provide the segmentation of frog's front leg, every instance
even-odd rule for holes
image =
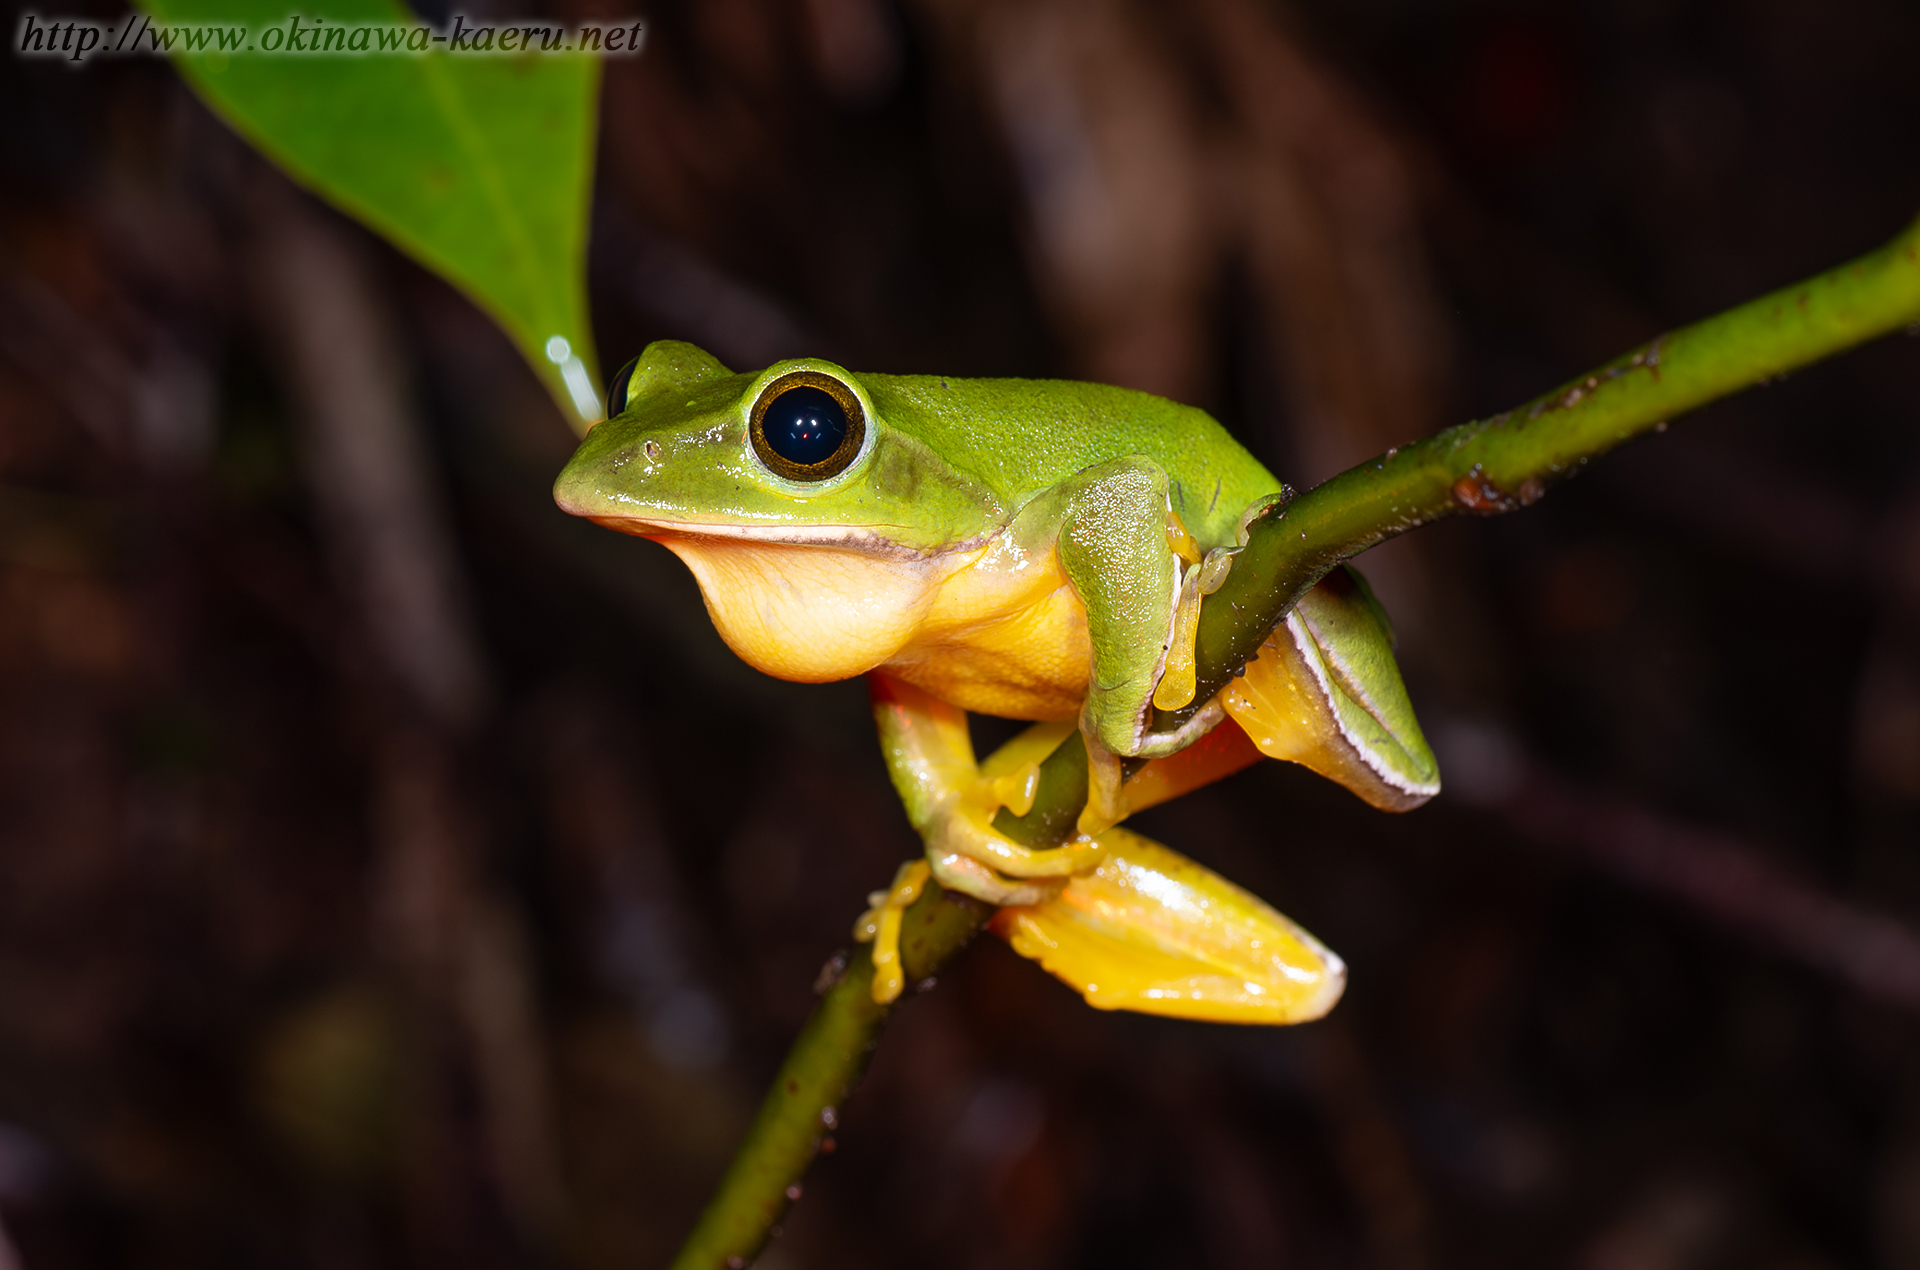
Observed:
[[[1031,807],[1039,764],[1071,730],[1070,725],[1039,725],[998,752],[987,771],[976,765],[964,712],[903,681],[877,673],[869,676],[876,722],[889,771],[910,820],[925,842],[926,860],[903,866],[890,891],[871,896],[872,906],[856,926],[856,938],[874,941],[875,1000],[891,1001],[903,986],[897,963],[899,916],[916,897],[929,874],[944,886],[997,905],[1028,905],[1052,898],[1069,877],[1097,866],[1105,850],[1089,837],[1078,837],[1061,847],[1030,849],[992,830],[992,818],[1003,805],[1022,815]]]
[[[1194,693],[1193,644],[1201,596],[1224,579],[1229,553],[1217,550],[1201,558],[1171,509],[1167,471],[1149,458],[1134,456],[1088,468],[1063,487],[1057,546],[1059,562],[1086,611],[1091,648],[1091,677],[1080,720],[1090,760],[1088,809],[1079,828],[1093,834],[1126,816],[1119,760],[1123,757],[1156,758],[1176,753],[1212,729],[1224,715],[1219,704],[1210,702],[1181,728],[1161,733],[1149,729],[1153,706],[1175,709],[1190,704]]]

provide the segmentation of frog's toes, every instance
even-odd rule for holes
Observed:
[[[1105,851],[1095,839],[1082,834],[1057,847],[1033,849],[1001,835],[992,827],[991,816],[1000,804],[959,803],[941,817],[927,837],[929,858],[955,855],[973,860],[995,873],[1018,879],[1061,879],[1095,868]]]
[[[1039,781],[1040,761],[1028,760],[1005,774],[997,777],[982,776],[991,803],[1004,807],[1017,817],[1023,817],[1030,812],[1037,795]]]
[[[934,878],[944,887],[996,905],[1024,905],[1041,903],[1055,896],[1066,882],[1065,878],[1016,879],[1005,877],[977,859],[959,852],[928,850],[928,864]]]
[[[1087,732],[1083,737],[1088,760],[1087,798],[1076,823],[1076,832],[1082,836],[1092,838],[1126,819],[1131,810],[1124,782],[1124,772],[1119,757],[1105,746],[1097,736]]]
[[[1125,820],[1135,808],[1121,759],[1125,757],[1150,760],[1165,759],[1180,753],[1209,735],[1228,714],[1217,698],[1207,704],[1179,728],[1166,732],[1142,731],[1126,749],[1116,750],[1094,725],[1092,714],[1083,712],[1081,728],[1088,758],[1088,796],[1075,828],[1082,838],[1093,838]]]
[[[870,907],[855,924],[853,935],[856,941],[873,943],[871,957],[874,970],[871,992],[875,1003],[888,1004],[898,998],[904,987],[904,973],[900,959],[900,931],[905,910],[918,898],[930,875],[930,865],[923,859],[901,864],[889,890],[872,892],[869,897]]]
[[[1182,750],[1210,732],[1227,715],[1218,698],[1210,701],[1180,727],[1166,732],[1144,731],[1130,756],[1149,759],[1165,757]]]

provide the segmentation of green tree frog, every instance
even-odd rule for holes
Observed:
[[[1000,924],[1014,945],[1078,985],[1092,1003],[1205,1017],[1278,1019],[1272,1012],[1151,991],[1165,964],[1132,976],[1138,991],[1086,990],[1101,958],[1040,955],[1069,913],[1126,912],[1122,891],[1156,911],[1126,929],[1172,955],[1212,910],[1241,914],[1229,944],[1262,958],[1286,941],[1297,965],[1290,1018],[1326,1009],[1339,960],[1250,896],[1182,860],[1189,895],[1172,882],[1169,850],[1113,827],[1130,812],[1269,756],[1306,764],[1383,809],[1406,810],[1438,792],[1438,773],[1393,661],[1391,627],[1356,572],[1337,571],[1302,600],[1242,676],[1177,730],[1155,732],[1153,712],[1189,706],[1195,694],[1194,639],[1201,600],[1223,581],[1251,518],[1287,492],[1206,413],[1140,392],[1076,382],[859,374],[811,357],[737,375],[694,345],[661,340],[625,367],[611,383],[607,420],[593,428],[558,478],[554,494],[563,510],[666,545],[692,569],[719,634],[747,662],[776,677],[816,683],[870,673],[889,770],[927,849],[862,920],[875,945],[876,997],[897,994],[898,915],[928,878],[1031,918]],[[998,808],[1029,809],[1039,760],[1077,727],[1088,746],[1090,798],[1075,838],[1059,848],[1031,849],[992,831]],[[1037,722],[1010,761],[982,771],[966,741],[964,710]],[[1220,952],[1215,979],[1267,973]],[[1120,759],[1149,760],[1123,784]],[[1110,953],[1125,921],[1101,935]]]

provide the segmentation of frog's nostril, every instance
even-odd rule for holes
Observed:
[[[648,461],[657,461],[661,453],[661,448],[655,440],[648,439],[643,446],[643,451]]]

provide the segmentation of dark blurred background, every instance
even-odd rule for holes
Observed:
[[[691,1224],[867,892],[916,849],[876,757],[861,685],[781,685],[733,661],[668,553],[561,516],[546,491],[574,438],[505,340],[458,295],[291,186],[232,137],[160,62],[26,63],[0,61],[0,1212],[4,1267],[658,1266]],[[1396,818],[1278,763],[1139,818],[1143,828],[1273,901],[1349,959],[1349,994],[1327,1022],[1272,1032],[1101,1014],[991,938],[902,1010],[767,1267],[1573,1267],[1577,1270],[1920,1268],[1920,524],[1920,342],[1897,337],[1722,405],[1598,465],[1521,516],[1439,525],[1366,557],[1449,784],[1435,804]],[[644,57],[608,66],[590,285],[606,365],[663,336],[696,341],[739,369],[810,352],[865,370],[1101,378],[1205,406],[1292,483],[1311,484],[1392,444],[1514,404],[1644,339],[1874,247],[1920,210],[1920,11],[1905,1],[1193,0],[660,0]]]

